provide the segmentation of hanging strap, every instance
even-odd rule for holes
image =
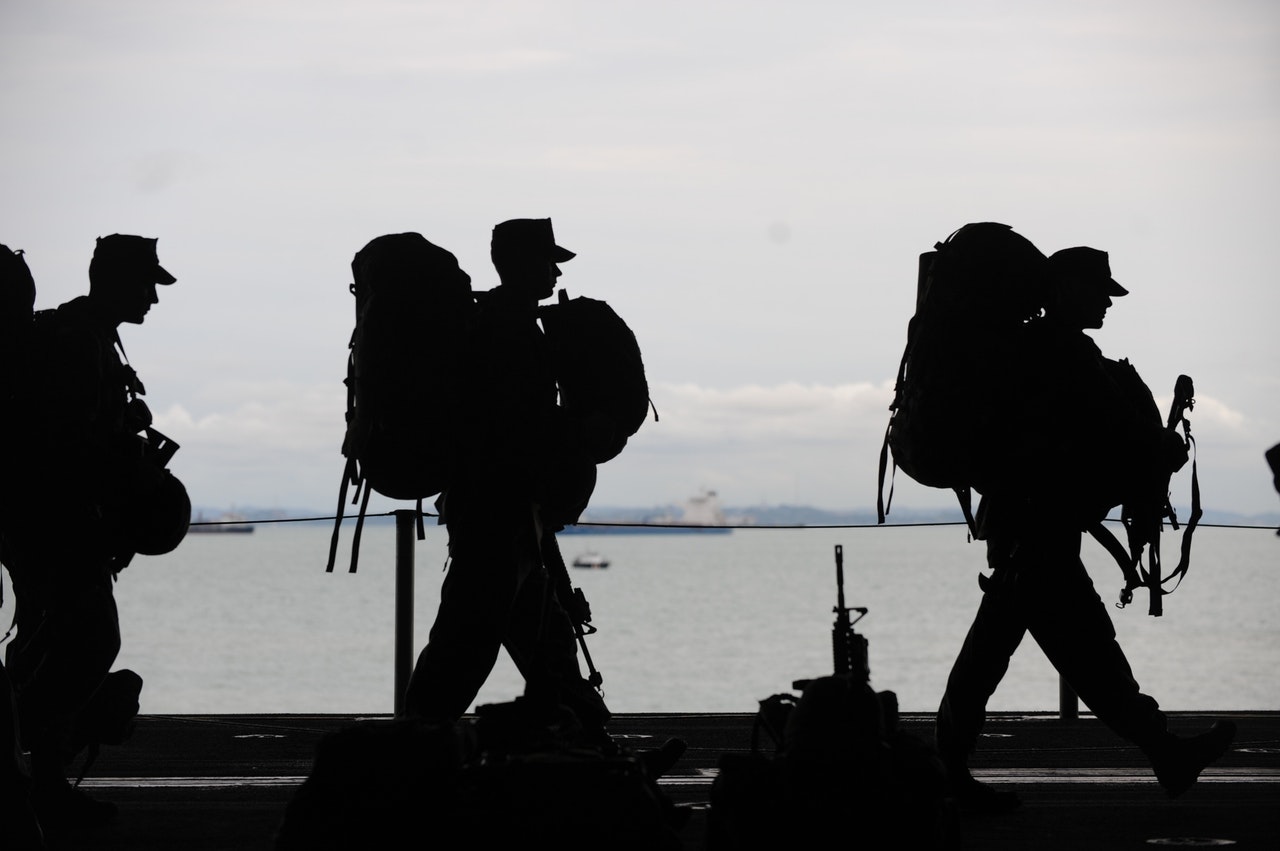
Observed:
[[[326,568],[326,572],[333,572],[335,566],[337,550],[341,526],[344,515],[344,508],[350,483],[357,480],[357,467],[354,459],[348,459],[342,478],[337,504],[334,528],[332,532],[328,559]]]
[[[1133,590],[1143,584],[1136,566],[1140,561],[1136,563],[1131,552],[1101,521],[1088,528],[1088,533],[1111,554],[1122,572],[1125,583],[1118,606],[1122,608],[1131,602]]]
[[[361,481],[358,486],[356,497],[360,502],[352,543],[352,555],[348,573],[356,573],[360,544],[368,505],[372,489],[366,481]]]
[[[1155,531],[1141,528],[1130,515],[1126,514],[1122,519],[1129,534],[1131,554],[1131,572],[1126,578],[1126,589],[1131,600],[1133,589],[1138,586],[1146,586],[1149,593],[1149,614],[1156,617],[1163,615],[1163,586],[1160,544],[1162,533],[1162,523],[1158,519]],[[1142,559],[1144,547],[1147,555],[1147,568],[1142,568]],[[1137,585],[1131,585],[1136,577]]]
[[[331,538],[329,555],[325,572],[334,572],[338,542],[344,514],[344,508],[350,484],[356,485],[356,493],[353,498],[353,505],[359,499],[361,488],[365,484],[360,474],[357,456],[356,436],[353,432],[353,413],[355,409],[355,373],[354,348],[357,332],[354,328],[348,343],[347,375],[343,382],[346,387],[346,431],[343,438],[342,451],[347,460],[344,466],[338,499],[334,526]],[[354,543],[350,572],[355,572],[357,559]],[[350,291],[355,295],[355,283],[350,285]],[[360,520],[364,519],[362,510]],[[359,536],[357,531],[356,541]]]
[[[1179,562],[1165,582],[1173,582],[1173,587],[1164,593],[1169,593],[1176,588],[1189,570],[1192,535],[1202,516],[1202,510],[1195,455],[1196,449],[1194,438],[1190,435],[1190,426],[1184,416],[1182,423],[1185,438],[1191,451],[1192,474],[1191,479],[1191,513],[1182,534]],[[1173,521],[1176,530],[1176,516]]]
[[[1121,515],[1128,534],[1129,546],[1127,553],[1114,536],[1099,523],[1088,530],[1112,554],[1121,568],[1125,583],[1117,606],[1122,608],[1131,603],[1135,588],[1146,586],[1150,592],[1149,614],[1156,617],[1163,614],[1162,597],[1176,589],[1189,570],[1192,536],[1202,516],[1202,512],[1195,443],[1186,413],[1194,408],[1194,385],[1187,375],[1179,375],[1166,427],[1174,433],[1180,425],[1191,457],[1191,513],[1182,532],[1179,563],[1167,577],[1163,576],[1160,546],[1161,529],[1140,529],[1128,509]],[[1167,517],[1174,531],[1180,529],[1176,513],[1166,491],[1160,521]],[[1148,567],[1142,568],[1143,549],[1147,552]]]
[[[1192,457],[1192,513],[1183,532],[1179,563],[1167,578],[1162,576],[1158,529],[1148,549],[1148,570],[1144,581],[1150,590],[1151,597],[1149,613],[1154,616],[1162,615],[1162,597],[1176,588],[1189,569],[1190,561],[1191,534],[1198,524],[1202,512],[1199,497],[1198,472],[1194,458],[1195,446],[1186,414],[1194,408],[1194,383],[1188,375],[1179,375],[1176,381],[1166,428],[1174,434],[1181,425],[1185,444]],[[1163,515],[1169,519],[1173,528],[1178,530],[1178,521],[1166,488]],[[1164,586],[1173,582],[1173,587],[1166,590]]]
[[[355,529],[353,535],[351,560],[348,573],[357,572],[359,550],[368,503],[372,489],[365,480],[359,477],[357,461],[349,459],[346,466],[340,487],[334,526],[331,536],[326,572],[334,572],[341,527],[344,516],[344,507],[351,483],[356,487],[352,500],[352,505],[359,504]],[[421,506],[419,502],[419,541],[425,536],[421,523]]]
[[[892,415],[889,425],[886,429],[879,459],[877,503],[877,524],[884,524],[891,505],[893,493],[893,485],[897,467],[895,460],[891,471],[888,470],[889,458],[889,435],[892,428]],[[889,489],[887,499],[884,490],[887,471],[889,475]]]
[[[334,526],[332,531],[326,568],[326,572],[332,573],[335,567],[337,552],[347,495],[352,484],[357,488],[352,498],[352,505],[359,504],[352,546],[352,555],[348,573],[357,573],[359,547],[372,488],[360,475],[358,462],[353,458],[349,458],[345,466],[338,497]],[[416,536],[419,541],[425,540],[425,529],[423,503],[423,498],[416,499]]]
[[[968,486],[958,487],[953,489],[957,496],[959,504],[969,530],[970,537],[973,539],[978,537],[977,526],[972,507],[972,489]]]
[[[890,406],[890,419],[886,428],[879,459],[877,502],[877,524],[884,524],[892,503],[893,485],[897,469],[896,458],[893,462],[892,470],[889,470],[890,448],[889,442],[894,420],[901,401],[900,395],[909,356],[912,350],[915,324],[914,316],[908,327],[908,341],[903,351],[895,381],[895,392],[894,399]],[[889,479],[889,492],[886,499],[884,491],[886,473]]]

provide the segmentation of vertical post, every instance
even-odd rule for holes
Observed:
[[[405,695],[413,663],[414,548],[415,544],[416,510],[401,509],[394,511],[396,532],[395,545],[396,568],[395,572],[394,677],[394,711],[396,716],[403,715]]]
[[[1074,691],[1063,676],[1059,676],[1059,719],[1065,721],[1073,721],[1078,719],[1078,698]]]

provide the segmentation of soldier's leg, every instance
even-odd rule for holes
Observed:
[[[68,767],[86,742],[76,742],[77,725],[116,658],[120,644],[118,615],[109,576],[99,582],[76,588],[60,586],[55,598],[43,601],[41,618],[25,620],[29,632],[36,627],[14,654],[22,679],[15,678],[20,736],[30,751],[31,801],[43,825],[87,826],[101,824],[115,817],[115,804],[94,800],[67,782]],[[15,594],[20,608],[25,604],[15,582]]]
[[[1141,690],[1125,653],[1117,639],[1113,621],[1077,554],[1051,555],[1056,561],[1041,593],[1038,617],[1029,625],[1032,635],[1051,662],[1085,704],[1105,723],[1123,737],[1143,747],[1155,746],[1167,736],[1167,720],[1155,699]]]
[[[1117,640],[1112,620],[1076,552],[1062,551],[1055,573],[1058,578],[1041,596],[1054,602],[1030,629],[1047,656],[1087,706],[1113,730],[1142,749],[1150,761],[1157,778],[1171,797],[1181,794],[1195,782],[1201,771],[1224,753],[1235,736],[1235,725],[1230,721],[1216,723],[1209,731],[1184,739],[1169,732],[1166,716],[1155,699],[1141,690],[1124,651]]]
[[[33,634],[27,636],[16,653],[10,655],[18,692],[18,702],[24,739],[37,751],[67,762],[75,754],[68,752],[71,731],[79,714],[88,703],[109,672],[120,648],[118,612],[109,578],[85,587],[60,590],[56,599],[47,601]]]
[[[525,516],[497,510],[484,514],[480,522],[458,520],[450,523],[450,564],[442,586],[439,606],[427,642],[420,653],[406,689],[405,711],[435,721],[455,721],[468,710],[495,665],[518,589],[518,555],[526,534]]]
[[[964,767],[985,723],[987,704],[1007,671],[1011,658],[1026,632],[1024,620],[1012,591],[1011,568],[1001,553],[1002,545],[990,543],[988,557],[994,569],[992,576],[983,580],[984,590],[978,610],[950,672],[944,694],[936,718],[936,742],[940,755],[950,766]]]

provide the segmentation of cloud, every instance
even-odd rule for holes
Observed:
[[[344,460],[341,454],[344,397],[330,386],[291,385],[281,381],[254,383],[226,383],[211,395],[226,402],[224,408],[194,417],[185,406],[173,405],[155,413],[155,426],[182,446],[171,467],[183,480],[196,504],[213,506],[242,505],[297,507],[327,506],[340,481]]]
[[[702,445],[744,445],[784,441],[811,444],[830,444],[882,432],[888,420],[888,407],[893,389],[866,383],[827,386],[790,382],[774,386],[748,385],[726,389],[707,388],[691,384],[661,384],[650,388],[660,419],[653,430],[656,444],[674,444],[686,449]]]
[[[1207,425],[1220,433],[1242,435],[1257,427],[1244,412],[1231,407],[1224,401],[1212,396],[1200,396],[1196,395],[1193,408],[1185,415],[1196,429]],[[1162,411],[1167,411],[1172,401],[1172,395],[1156,395],[1156,402]]]
[[[867,509],[875,505],[877,470],[892,392],[891,384],[858,383],[824,384],[790,382],[718,388],[695,384],[658,382],[650,387],[658,418],[651,415],[618,458],[602,466],[593,505],[651,505],[677,503],[704,486],[717,489],[728,504],[806,504],[835,509]],[[207,389],[197,401],[208,412],[194,416],[186,405],[172,405],[156,413],[156,426],[183,446],[173,465],[199,505],[251,505],[330,510],[342,473],[343,392],[329,384],[310,385],[273,381],[223,381]],[[1190,418],[1207,506],[1232,511],[1271,504],[1261,453],[1280,437],[1267,442],[1265,426],[1213,396],[1198,397]],[[949,507],[954,499],[948,491],[922,487],[901,475],[893,482],[897,507]],[[1177,495],[1189,488],[1189,471],[1175,480]],[[375,510],[387,510],[393,503],[375,497]],[[1163,408],[1169,399],[1156,397]]]
[[[162,258],[181,280],[146,325],[123,334],[155,402],[182,449],[175,463],[210,499],[328,505],[341,464],[343,354],[352,315],[346,290],[351,254],[374,234],[414,229],[456,252],[481,289],[492,284],[486,241],[493,223],[515,215],[552,215],[564,243],[579,253],[563,281],[572,293],[605,297],[628,319],[643,345],[659,413],[601,473],[599,498],[621,503],[682,499],[701,485],[720,485],[727,502],[782,498],[835,507],[867,505],[914,292],[916,255],[966,221],[1005,220],[1046,248],[1098,243],[1132,293],[1097,338],[1105,353],[1129,357],[1160,391],[1183,369],[1205,390],[1192,417],[1208,499],[1269,510],[1276,498],[1258,467],[1263,449],[1280,438],[1274,323],[1280,303],[1269,269],[1280,177],[1276,159],[1279,8],[1247,0],[1112,3],[1090,0],[1051,9],[1004,0],[962,8],[953,4],[586,2],[215,2],[12,3],[0,33],[0,101],[17,122],[0,175],[7,189],[0,239],[29,251],[44,306],[82,292],[91,238],[114,231],[160,236]],[[897,504],[948,498],[899,480]]]

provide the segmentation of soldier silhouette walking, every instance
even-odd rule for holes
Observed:
[[[1108,361],[1085,330],[1100,328],[1113,298],[1128,294],[1112,277],[1107,254],[1087,246],[1061,250],[1049,258],[1052,297],[1043,315],[1027,325],[1019,431],[1034,448],[1015,483],[985,493],[977,511],[978,537],[986,541],[989,576],[981,576],[983,598],[951,671],[936,719],[936,739],[953,796],[968,809],[998,813],[1019,806],[1016,794],[975,780],[968,763],[983,727],[987,705],[1022,638],[1029,632],[1059,673],[1098,718],[1144,752],[1170,798],[1184,793],[1203,769],[1226,752],[1236,732],[1233,721],[1218,721],[1206,732],[1186,738],[1173,735],[1155,699],[1142,692],[1119,643],[1108,610],[1097,593],[1080,556],[1082,532],[1105,517],[1110,508],[1141,496],[1142,487],[1186,463],[1188,449],[1164,427],[1150,394],[1126,362]]]
[[[538,303],[553,294],[562,264],[576,255],[556,244],[550,219],[513,219],[494,227],[490,252],[500,283],[494,289],[476,294],[477,317],[460,362],[469,364],[461,403],[456,475],[437,503],[449,536],[449,565],[436,618],[410,678],[405,700],[406,711],[433,720],[452,722],[464,714],[489,676],[500,649],[505,648],[527,683],[523,700],[531,715],[553,725],[564,707],[587,734],[603,741],[610,712],[596,688],[580,672],[574,626],[557,594],[543,557],[544,538],[577,517],[595,485],[595,468],[586,451],[591,424],[570,419],[558,404],[556,380],[537,314]]]
[[[149,444],[140,434],[151,425],[139,380],[124,358],[118,331],[120,324],[141,324],[158,299],[156,287],[176,281],[158,262],[155,239],[115,234],[98,239],[89,268],[90,292],[37,315],[32,334],[29,374],[23,378],[23,410],[7,462],[27,491],[6,519],[0,544],[0,558],[11,575],[15,600],[15,637],[6,650],[6,667],[16,695],[19,735],[30,754],[31,800],[42,825],[53,828],[101,825],[114,817],[116,805],[92,798],[67,780],[69,765],[86,747],[92,755],[101,743],[120,743],[129,733],[142,683],[134,671],[110,671],[120,648],[120,627],[114,592],[115,577],[138,551],[142,527],[150,522],[124,494],[174,502],[173,527],[159,530],[170,550],[185,533],[191,507],[179,482],[145,459]]]

